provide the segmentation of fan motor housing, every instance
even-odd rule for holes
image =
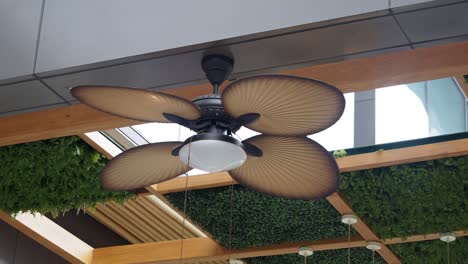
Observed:
[[[198,132],[206,132],[207,129],[211,130],[218,130],[218,132],[223,132],[227,131],[229,133],[237,131],[241,127],[233,125],[235,122],[234,118],[225,112],[222,102],[221,96],[218,94],[210,94],[198,97],[192,101],[193,103],[200,107],[202,114],[202,118],[196,121],[199,123],[206,123],[207,127],[201,128]]]

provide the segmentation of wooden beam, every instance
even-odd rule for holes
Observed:
[[[441,234],[439,233],[430,233],[432,234],[415,235],[407,237],[395,238],[385,239],[383,242],[388,245],[397,244],[407,243],[423,241],[434,240],[440,239]],[[457,237],[461,237],[468,236],[468,230],[459,230],[457,231],[453,231],[452,233]]]
[[[162,194],[174,192],[179,192],[187,190],[194,190],[212,188],[224,186],[228,186],[234,184],[238,184],[231,177],[228,172],[218,172],[216,173],[211,173],[200,175],[195,176],[191,176],[187,179],[184,177],[180,177],[157,184],[151,186],[152,189]]]
[[[225,260],[229,258],[246,258],[297,253],[298,247],[305,246],[311,247],[315,251],[339,249],[348,248],[348,243],[347,238],[333,239],[311,242],[296,243],[250,248],[239,250],[227,251],[208,238],[191,238],[183,240],[183,245],[181,240],[166,241],[104,248],[98,248],[94,250],[93,259],[93,263],[99,264],[116,263],[162,263],[166,264],[179,263],[191,263],[199,261],[206,261]],[[354,247],[361,247],[365,246],[365,241],[359,237],[353,237],[349,246]]]
[[[106,150],[89,137],[85,134],[80,134],[79,137],[89,145],[109,160],[113,158],[113,155],[111,154]]]
[[[338,165],[341,172],[346,172],[410,163],[459,156],[468,155],[468,139],[455,140],[417,146],[388,150],[380,151],[337,158]],[[188,189],[191,190],[228,186],[235,182],[227,172],[221,172],[189,177],[188,182]],[[151,187],[161,193],[179,192],[185,190],[185,178],[176,178]]]
[[[417,162],[459,156],[463,156],[468,154],[468,139],[460,139],[458,140],[454,140],[403,148],[375,152],[338,158],[337,161],[341,172],[345,172],[369,169],[390,166]]]
[[[182,263],[188,263],[200,261],[225,260],[229,258],[236,258],[241,259],[257,257],[290,254],[296,253],[299,247],[306,246],[310,247],[315,251],[333,250],[347,248],[348,243],[346,238],[330,239],[311,242],[287,243],[260,247],[248,248],[229,252],[218,245],[208,238],[192,238],[190,239],[184,239],[183,248]],[[182,240],[173,240],[160,242],[102,248],[98,248],[94,250],[93,263],[105,264],[110,263],[148,263],[165,264],[180,263],[180,258]],[[387,239],[382,242],[386,245],[439,239],[440,234],[429,234],[425,235],[416,235],[403,238],[397,238]],[[351,238],[350,247],[364,247],[367,241],[359,236]],[[455,235],[459,237],[464,236],[468,236],[468,231],[454,231]],[[400,263],[398,262],[388,262],[391,263]]]
[[[110,128],[121,127],[138,124],[142,122],[121,118],[98,111],[84,105],[79,104],[70,106],[55,108],[42,111],[4,117],[0,118],[0,146],[29,142],[46,139],[80,134],[93,131],[102,130]]]
[[[356,215],[355,213],[345,200],[337,192],[327,197],[327,199],[338,212],[343,215],[348,214]],[[351,226],[367,241],[379,241],[383,243],[380,239],[365,222],[360,218],[357,223]],[[399,258],[389,247],[382,243],[382,248],[376,252],[388,263],[401,263]]]
[[[91,263],[92,260],[93,248],[70,233],[46,217],[41,215],[42,214],[21,213],[13,217],[3,212],[0,212],[0,218],[4,221],[47,248],[71,263]]]
[[[388,86],[416,82],[453,76],[460,76],[468,73],[468,41],[406,51],[395,52],[389,54],[350,60],[341,62],[302,67],[277,73],[282,74],[288,74],[319,79],[339,87],[344,93],[368,90]],[[138,121],[115,117],[92,109],[86,106],[78,104],[76,105],[17,115],[0,118],[0,146],[9,145],[71,135],[81,134],[87,132],[123,127],[142,123]],[[190,99],[210,92],[210,86],[205,84],[171,89],[164,92],[173,94]]]

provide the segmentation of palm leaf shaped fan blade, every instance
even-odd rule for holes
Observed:
[[[143,188],[150,185],[168,180],[184,173],[191,169],[177,157],[171,155],[171,151],[182,144],[182,142],[160,142],[136,147],[122,153],[111,160],[108,163],[101,173],[100,178],[101,184],[107,189],[117,191],[134,190]]]
[[[200,116],[200,109],[193,103],[183,98],[163,93],[150,91],[142,89],[121,87],[103,86],[76,86],[71,91],[72,95],[81,102],[98,110],[122,117],[136,120],[154,122],[161,122],[165,123],[170,121],[163,116],[163,113],[171,113],[189,119],[198,119]]]
[[[345,101],[342,93],[336,88],[326,83],[311,79],[293,76],[279,75],[265,75],[245,78],[234,82],[227,86],[222,95],[225,111],[234,117],[238,117],[248,113],[257,113],[261,116],[254,122],[245,125],[247,127],[256,131],[270,135],[285,136],[303,136],[319,132],[333,125],[341,116],[344,110]]]
[[[72,94],[83,103],[102,111],[123,117],[152,122],[175,122],[198,133],[183,142],[165,142],[150,144],[133,148],[122,153],[109,162],[100,175],[102,187],[113,190],[133,190],[168,180],[188,171],[192,167],[210,172],[227,171],[240,184],[259,192],[283,198],[308,200],[322,198],[336,191],[338,184],[338,168],[335,160],[321,145],[305,136],[324,130],[336,122],[343,113],[345,103],[343,94],[336,88],[320,81],[300,77],[280,75],[264,75],[245,78],[235,81],[228,85],[222,94],[218,95],[218,87],[225,80],[232,69],[233,59],[221,55],[209,55],[202,60],[202,67],[213,87],[213,94],[199,97],[191,102],[185,99],[162,93],[130,88],[99,86],[79,86],[72,89]],[[265,134],[240,141],[230,136],[243,126]]]

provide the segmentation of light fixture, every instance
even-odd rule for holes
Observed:
[[[382,247],[380,242],[374,241],[368,241],[366,245],[366,248],[372,251],[376,251],[381,249]]]
[[[355,215],[349,214],[345,214],[347,215],[343,215],[341,219],[341,222],[347,225],[348,225],[348,264],[352,263],[351,262],[351,250],[350,252],[351,244],[351,225],[356,224],[358,221],[358,217]]]
[[[440,240],[448,243],[452,242],[456,240],[456,235],[455,237],[454,233],[450,232],[449,233],[445,233],[441,234],[440,239]]]
[[[307,247],[300,247],[298,251],[298,253],[299,255],[304,257],[304,263],[307,264],[307,259],[308,257],[313,255],[313,250],[311,248]]]
[[[298,254],[302,256],[307,257],[311,256],[313,254],[313,250],[311,248],[307,247],[301,247],[300,249],[299,247]]]
[[[212,133],[204,133],[193,136],[185,141],[183,146],[179,150],[178,154],[181,161],[193,168],[194,168],[209,172],[215,172],[232,170],[242,165],[246,161],[247,157],[243,144],[235,138],[220,134]]]
[[[372,251],[372,263],[375,263],[375,251],[380,250],[382,247],[381,243],[376,241],[368,241],[366,245],[366,248]]]
[[[358,219],[356,215],[346,214],[347,215],[343,215],[341,219],[342,223],[349,225],[352,225],[358,222]]]
[[[440,237],[440,240],[444,242],[446,242],[447,246],[447,263],[451,264],[450,263],[450,243],[456,240],[456,237],[454,233],[450,232],[446,233],[442,233]]]

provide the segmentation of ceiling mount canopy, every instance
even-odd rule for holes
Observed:
[[[131,190],[162,182],[178,176],[192,168],[213,172],[227,170],[235,180],[247,187],[262,193],[285,198],[306,200],[322,198],[334,192],[338,185],[338,168],[334,159],[323,147],[305,136],[328,128],[338,120],[344,111],[345,102],[343,94],[336,88],[321,81],[299,77],[283,75],[262,75],[249,77],[231,82],[220,95],[219,88],[233,70],[234,60],[226,55],[211,54],[204,57],[202,61],[202,68],[213,87],[213,93],[196,98],[192,102],[172,95],[142,89],[91,85],[73,87],[72,94],[81,102],[102,111],[123,117],[152,122],[174,122],[198,133],[183,142],[165,142],[146,145],[127,150],[115,158],[105,167],[100,176],[103,187],[114,190]],[[240,141],[231,136],[243,126],[264,134]]]

